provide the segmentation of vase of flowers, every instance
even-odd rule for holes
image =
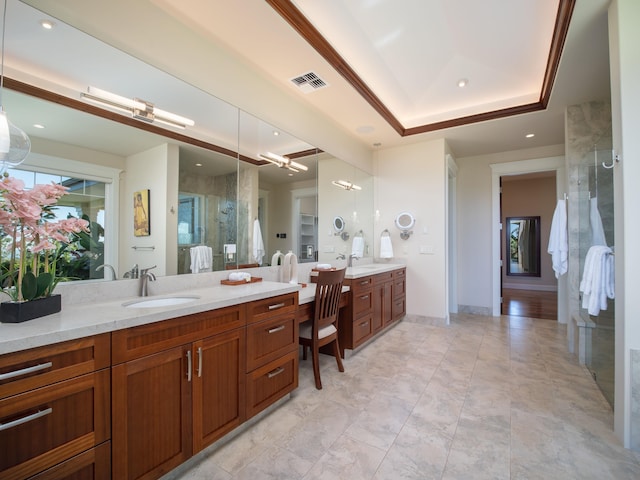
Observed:
[[[0,303],[0,321],[16,323],[61,311],[60,295],[52,295],[55,287],[63,278],[58,269],[58,261],[79,232],[88,232],[88,221],[79,218],[56,219],[54,213],[55,204],[67,192],[67,188],[58,184],[38,184],[27,190],[23,181],[9,176],[5,173],[0,183],[0,222],[1,236],[0,261],[2,268],[0,279],[3,292],[10,296],[10,301]]]

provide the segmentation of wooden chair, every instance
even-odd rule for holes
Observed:
[[[303,360],[307,359],[307,346],[311,349],[316,389],[322,389],[319,366],[320,347],[333,343],[333,352],[340,372],[344,372],[338,341],[338,320],[339,304],[345,272],[345,269],[331,271],[322,271],[318,272],[316,288],[314,317],[310,320],[300,325],[299,342],[303,347]]]

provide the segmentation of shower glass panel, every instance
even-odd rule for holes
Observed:
[[[579,310],[582,318],[589,327],[586,344],[586,365],[607,400],[613,408],[614,402],[614,336],[615,300],[607,297],[606,287],[602,293],[607,300],[595,301],[585,300],[583,291],[586,284],[585,266],[589,250],[595,245],[605,245],[611,249],[611,254],[605,251],[601,257],[602,261],[597,263],[598,269],[587,268],[592,272],[600,272],[604,276],[605,282],[613,282],[613,267],[607,277],[606,261],[612,266],[615,252],[614,225],[614,199],[613,168],[606,168],[612,165],[612,150],[594,150],[585,159],[583,178],[588,178],[588,189],[582,189],[579,200],[580,250],[580,277],[582,281]],[[593,259],[597,260],[597,255],[591,255]]]

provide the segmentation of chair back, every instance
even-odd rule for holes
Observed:
[[[319,271],[317,278],[315,298],[315,308],[313,326],[315,335],[318,330],[333,323],[337,323],[340,299],[345,272],[345,269],[331,271]]]

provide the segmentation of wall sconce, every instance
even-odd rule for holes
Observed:
[[[194,126],[195,122],[191,119],[162,110],[156,107],[152,103],[139,99],[130,99],[95,87],[89,86],[86,93],[84,91],[80,94],[82,98],[102,106],[125,113],[129,114],[134,118],[149,123],[153,123],[157,122],[180,129],[184,129],[188,126]]]
[[[354,184],[348,181],[340,180],[336,180],[332,181],[333,185],[341,188],[348,191],[353,190],[361,190],[363,189],[359,186]]]
[[[308,167],[306,166],[291,160],[289,158],[269,152],[265,154],[259,154],[259,158],[260,158],[274,164],[280,168],[286,168],[289,170],[297,173],[301,171],[307,171]]]
[[[409,230],[415,225],[415,219],[411,213],[405,212],[401,212],[395,219],[395,226],[402,231],[400,235],[401,239],[405,240],[409,239],[411,234],[414,232]]]

